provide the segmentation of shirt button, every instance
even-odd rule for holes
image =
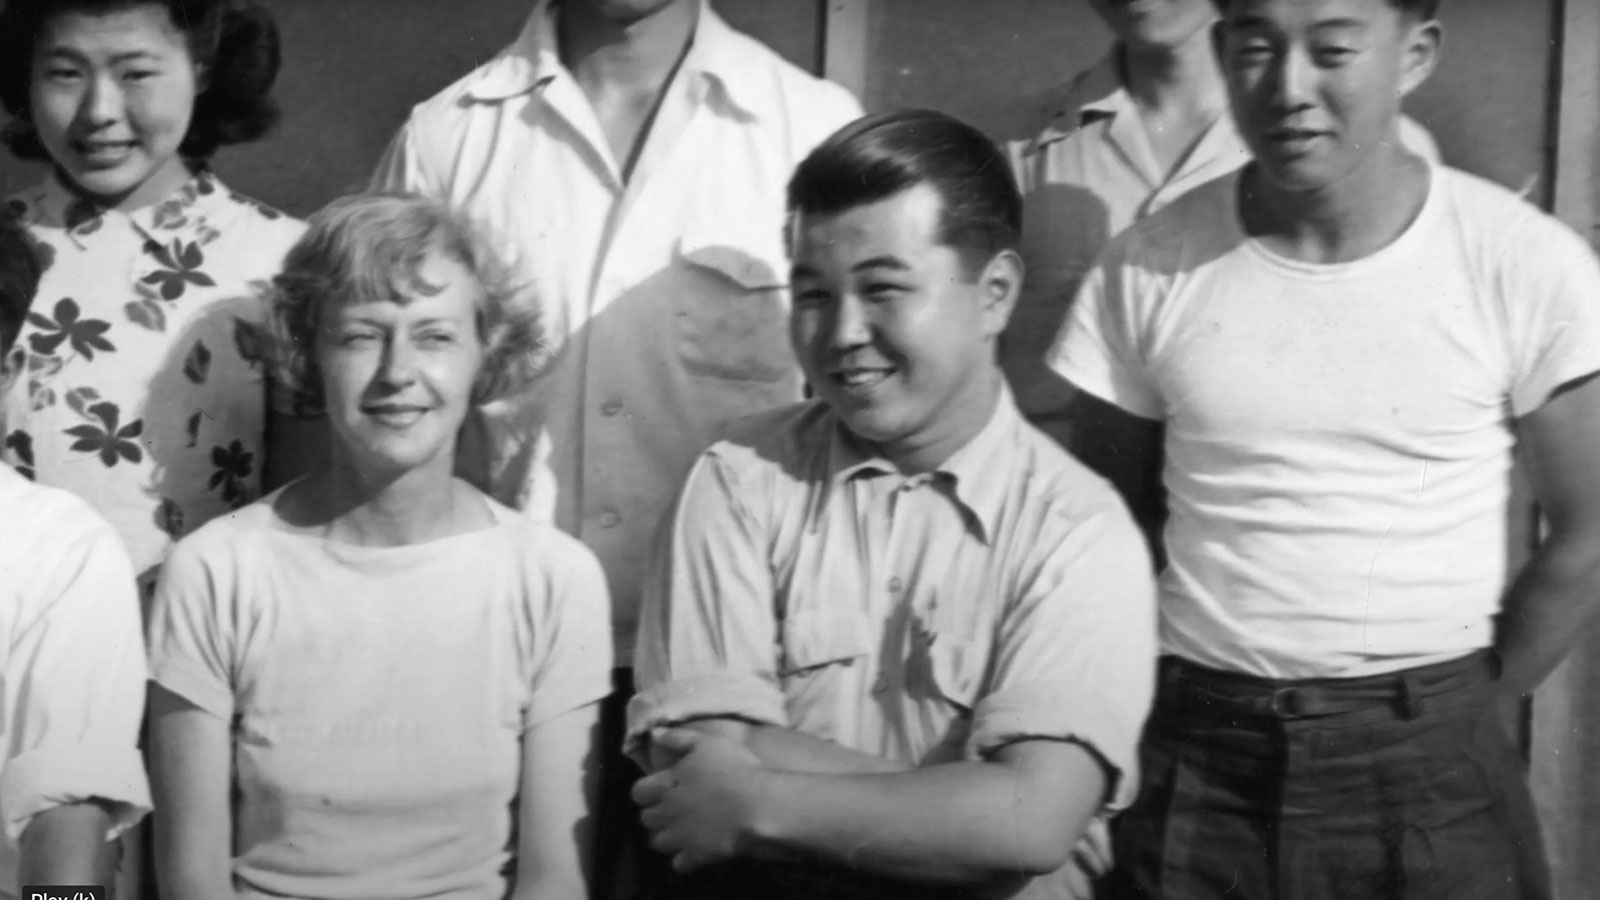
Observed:
[[[904,586],[903,580],[898,576],[893,576],[888,583],[888,589],[890,593],[897,594],[903,590]]]
[[[880,673],[872,687],[872,692],[876,694],[882,694],[889,688],[889,680],[886,673]]]
[[[619,399],[611,399],[604,403],[601,409],[604,416],[611,417],[616,415],[623,409],[623,402]]]
[[[620,523],[621,519],[620,515],[616,512],[612,510],[606,510],[600,514],[599,521],[601,526],[608,529],[616,527]]]

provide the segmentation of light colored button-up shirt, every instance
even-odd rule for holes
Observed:
[[[1144,543],[1112,489],[1022,419],[1006,392],[984,430],[936,471],[908,476],[852,437],[826,405],[803,404],[756,417],[703,455],[686,482],[648,587],[636,671],[640,692],[630,705],[629,734],[634,750],[653,726],[706,717],[729,717],[790,728],[857,750],[914,765],[984,758],[1007,744],[1026,739],[1073,740],[1093,748],[1110,766],[1112,808],[1132,800],[1137,744],[1152,692],[1155,648],[1154,591]]]
[[[0,468],[0,607],[0,832],[0,898],[11,898],[17,885],[17,840],[35,816],[55,807],[99,798],[111,804],[113,836],[133,825],[150,810],[150,798],[137,741],[144,705],[146,669],[136,582],[130,562],[113,529],[81,500],[63,490],[35,485],[4,464]]]
[[[531,283],[553,356],[529,391],[490,407],[483,416],[489,487],[499,499],[554,521],[596,551],[611,583],[619,663],[630,657],[640,583],[657,523],[691,463],[726,421],[799,398],[800,380],[786,337],[788,266],[783,239],[784,189],[793,168],[819,141],[860,113],[849,92],[795,68],[702,6],[691,47],[669,87],[635,166],[627,181],[580,86],[558,58],[555,4],[540,3],[517,40],[495,59],[416,108],[379,168],[376,184],[441,198],[478,220]]]
[[[1064,401],[1068,395],[1044,361],[1082,279],[1110,238],[1199,186],[1238,169],[1252,157],[1230,114],[1218,116],[1174,168],[1166,169],[1159,163],[1122,76],[1120,53],[1115,50],[1072,80],[1060,111],[1036,138],[1008,145],[1025,204],[1022,250],[1028,268],[1023,295],[1006,331],[1001,357],[1022,410],[1058,438],[1064,434]],[[1401,142],[1432,162],[1439,158],[1431,136],[1413,120],[1401,118]]]

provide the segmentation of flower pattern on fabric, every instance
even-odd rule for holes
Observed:
[[[27,352],[26,385],[0,403],[0,455],[26,476],[82,495],[117,528],[141,572],[160,562],[171,542],[216,516],[259,497],[267,397],[262,287],[279,271],[284,254],[304,229],[300,223],[228,189],[205,170],[162,201],[133,212],[108,211],[73,195],[54,180],[18,195],[5,204],[28,228],[47,268],[18,344]]]
[[[34,458],[32,437],[26,431],[16,430],[7,435],[4,441],[4,447],[16,461],[15,466],[16,471],[31,480],[35,477],[34,468]]]
[[[144,276],[140,283],[157,287],[162,300],[172,301],[182,297],[189,286],[212,287],[217,283],[201,269],[206,261],[198,243],[185,243],[175,239],[169,247],[151,241],[145,245],[145,250],[155,258],[160,268]]]
[[[96,350],[113,353],[116,347],[103,336],[110,328],[110,323],[99,319],[81,319],[79,305],[70,298],[64,298],[55,305],[53,318],[34,312],[28,313],[27,320],[37,330],[28,337],[28,345],[32,351],[43,356],[55,355],[62,342],[69,342],[72,351],[92,361]]]
[[[212,449],[212,460],[216,469],[209,482],[209,487],[214,490],[220,487],[223,498],[236,509],[252,498],[248,486],[253,470],[254,454],[246,451],[240,442],[235,440],[227,448],[217,447]]]
[[[67,434],[78,439],[70,448],[74,452],[97,454],[104,465],[109,467],[117,465],[119,459],[138,464],[143,458],[143,451],[136,439],[142,434],[143,420],[137,420],[125,426],[119,427],[120,411],[114,403],[102,402],[89,407],[87,417],[98,421],[66,429]]]

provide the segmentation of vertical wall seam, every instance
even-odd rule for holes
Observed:
[[[822,75],[830,80],[848,89],[867,106],[868,68],[871,40],[872,0],[820,0],[823,8]]]

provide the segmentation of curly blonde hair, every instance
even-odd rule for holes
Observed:
[[[270,356],[277,380],[296,394],[297,407],[314,412],[323,409],[323,383],[315,352],[317,334],[326,304],[379,299],[405,304],[410,297],[434,295],[441,289],[420,277],[419,269],[430,252],[440,252],[470,270],[484,289],[485,299],[477,312],[478,333],[486,354],[472,391],[472,403],[483,404],[499,398],[531,379],[543,363],[545,347],[535,305],[519,299],[529,292],[472,224],[434,200],[411,194],[369,193],[336,199],[309,219],[307,231],[288,252],[282,273],[272,280]]]

